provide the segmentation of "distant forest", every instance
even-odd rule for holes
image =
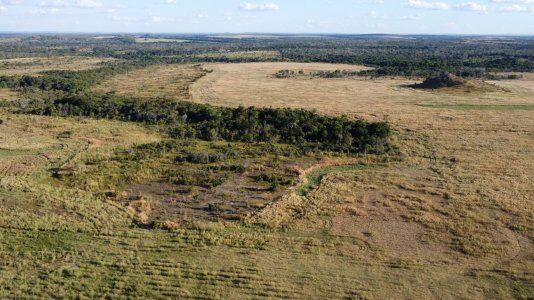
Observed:
[[[432,36],[330,35],[307,36],[275,35],[236,39],[230,36],[188,35],[147,35],[142,37],[157,39],[178,39],[182,42],[168,42],[138,43],[134,35],[123,35],[103,37],[87,35],[28,35],[13,35],[9,41],[0,44],[0,54],[5,58],[51,55],[83,55],[127,59],[141,64],[188,62],[245,62],[268,61],[317,62],[361,64],[377,68],[368,74],[372,76],[431,76],[444,71],[467,75],[480,75],[480,72],[527,72],[534,71],[534,37]],[[276,55],[239,55],[234,53],[251,53],[255,51],[270,51]]]

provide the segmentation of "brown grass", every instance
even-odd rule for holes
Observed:
[[[400,131],[395,139],[403,154],[400,158],[377,167],[361,169],[337,169],[325,175],[320,185],[304,197],[289,193],[257,214],[262,222],[273,227],[290,226],[288,231],[265,230],[255,227],[226,226],[218,223],[198,223],[193,226],[163,219],[161,226],[173,233],[131,229],[127,209],[111,199],[99,198],[84,189],[67,189],[49,178],[50,167],[75,165],[79,155],[111,157],[114,148],[160,140],[159,136],[135,124],[110,121],[16,115],[0,110],[0,193],[1,260],[0,293],[12,298],[27,296],[75,297],[81,291],[88,291],[84,296],[93,298],[105,293],[111,298],[134,296],[149,298],[165,297],[234,298],[244,297],[301,298],[391,298],[391,294],[403,298],[527,298],[533,295],[533,215],[534,119],[531,111],[513,109],[515,104],[534,105],[534,79],[530,74],[522,80],[497,82],[508,90],[473,94],[458,94],[418,91],[401,87],[411,81],[397,78],[367,79],[274,79],[271,75],[279,69],[347,69],[351,67],[319,64],[273,64],[221,65],[206,65],[215,71],[195,84],[193,95],[195,101],[226,105],[244,105],[315,108],[322,113],[358,116],[373,120],[387,120]],[[133,199],[130,212],[140,222],[146,222],[158,208],[147,199]],[[509,107],[505,110],[453,108],[466,103]],[[295,173],[307,174],[306,167],[291,169]],[[447,108],[422,106],[428,104],[447,104]],[[150,71],[145,70],[143,79],[151,81]],[[169,98],[172,89],[161,94]]]
[[[5,101],[16,100],[21,95],[17,92],[6,88],[1,88],[0,91],[0,101]]]
[[[402,87],[414,82],[401,78],[304,79],[300,78],[278,79],[270,77],[273,72],[283,69],[348,69],[349,66],[283,63],[257,63],[253,64],[210,64],[205,67],[215,71],[197,82],[193,88],[194,101],[229,106],[262,106],[306,108],[329,114],[342,114],[389,122],[400,131],[397,142],[404,154],[401,162],[392,162],[390,167],[371,171],[353,171],[327,175],[319,188],[305,198],[288,195],[262,213],[274,225],[284,224],[294,218],[295,226],[303,228],[326,228],[337,234],[348,235],[364,239],[393,258],[414,259],[427,262],[448,261],[453,265],[460,255],[475,257],[470,263],[517,271],[524,276],[534,267],[534,262],[528,253],[533,251],[534,225],[534,175],[534,117],[532,111],[514,109],[514,105],[534,106],[534,75],[528,74],[521,80],[490,82],[501,88],[481,93],[454,93],[435,91],[421,91]],[[501,106],[508,109],[460,109],[465,104]],[[321,215],[328,211],[331,216],[328,222],[302,213],[311,206],[315,207],[312,215]],[[447,108],[421,106],[429,104],[447,104]]]
[[[74,70],[72,71],[91,69],[99,67],[101,63],[113,61],[115,59],[89,57],[67,56],[62,57],[46,57],[24,58],[4,59],[0,60],[0,75],[34,75],[40,72],[54,70]]]
[[[233,52],[221,50],[220,51],[201,54],[192,55],[192,57],[201,58],[225,58],[232,59],[241,58],[245,58],[252,59],[250,58],[263,59],[270,59],[281,58],[280,52],[276,51],[237,51]]]
[[[160,97],[179,100],[186,100],[190,98],[189,86],[207,72],[197,65],[174,64],[176,65],[162,65],[143,69],[130,72],[126,74],[119,75],[107,80],[95,87],[95,90],[99,92],[108,92],[113,91],[120,95],[127,96],[133,96],[143,98],[155,98]]]

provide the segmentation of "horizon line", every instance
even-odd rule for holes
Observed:
[[[158,32],[128,31],[107,32],[89,31],[37,31],[0,31],[0,34],[63,34],[67,35],[72,34],[85,34],[89,35],[98,34],[106,35],[119,34],[123,35],[144,34],[164,34],[187,35],[215,35],[213,34],[222,35],[317,35],[324,36],[329,35],[348,36],[352,35],[361,36],[383,36],[387,35],[394,36],[485,36],[504,37],[508,36],[527,37],[534,37],[534,33],[530,34],[526,34],[508,33],[504,34],[488,33],[350,33],[328,32],[315,32],[317,33],[309,32],[305,33],[293,32],[170,32],[162,31]]]

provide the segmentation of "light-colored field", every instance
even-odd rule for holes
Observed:
[[[244,59],[264,59],[262,60],[282,58],[278,51],[238,51],[234,52],[224,51],[219,51],[217,52],[212,52],[192,55],[192,57],[199,58],[220,58],[235,59],[239,58]]]
[[[6,88],[0,88],[0,101],[8,101],[17,99],[19,95],[20,94],[16,92]]]
[[[65,57],[46,57],[24,58],[4,59],[0,60],[0,75],[34,75],[40,72],[55,70],[73,70],[73,71],[90,69],[99,67],[101,63],[113,61],[115,59],[89,57],[63,56]]]
[[[198,65],[191,65],[176,64],[172,65],[161,65],[133,71],[123,74],[115,76],[97,85],[94,89],[99,92],[106,92],[115,91],[118,95],[129,96],[133,96],[143,98],[155,98],[159,97],[171,99],[182,100],[190,99],[190,95],[189,88],[192,83],[205,74],[205,71]]]
[[[303,107],[309,109],[316,109],[321,112],[335,114],[349,114],[370,117],[377,115],[384,116],[398,113],[399,109],[404,112],[408,107],[410,112],[418,114],[413,108],[413,104],[463,104],[466,100],[471,104],[532,104],[534,97],[526,88],[533,83],[529,76],[522,80],[500,81],[496,84],[509,85],[515,92],[499,91],[471,96],[467,93],[449,93],[433,92],[411,89],[403,87],[416,81],[403,78],[380,78],[376,79],[360,78],[327,79],[317,78],[293,78],[279,79],[272,75],[280,70],[289,70],[309,72],[324,70],[363,70],[368,68],[360,66],[328,64],[270,63],[247,63],[245,64],[205,64],[204,68],[214,71],[194,84],[192,90],[194,100],[216,104],[233,106],[242,105],[248,106]]]
[[[303,228],[311,228],[310,222],[333,233],[365,240],[371,247],[380,249],[386,257],[424,266],[436,266],[453,267],[461,273],[471,270],[478,274],[489,274],[494,270],[501,270],[505,276],[518,276],[527,282],[533,280],[534,259],[531,254],[534,250],[534,172],[534,92],[534,77],[529,73],[524,79],[494,82],[506,89],[485,93],[456,93],[416,90],[403,87],[413,81],[400,78],[367,79],[363,78],[337,79],[299,78],[277,79],[270,76],[277,70],[349,69],[349,66],[338,66],[277,63],[258,63],[254,64],[212,64],[204,67],[214,71],[197,82],[193,88],[193,99],[198,102],[232,106],[240,105],[305,108],[328,114],[341,114],[373,120],[386,120],[400,131],[397,140],[404,157],[402,161],[391,163],[389,167],[366,171],[334,171],[324,177],[320,187],[305,198],[289,197],[259,217],[268,224],[279,215],[287,216],[287,210],[306,211],[313,216],[315,212],[333,211],[331,219],[305,217],[296,223]]]
[[[135,40],[136,43],[179,43],[188,42],[188,40],[180,39],[160,38],[150,38],[136,37]]]
[[[264,35],[244,34],[221,34],[219,35],[212,35],[208,37],[214,38],[218,38],[237,39],[253,39],[251,38],[257,39],[261,39],[276,38],[280,36],[270,35]]]

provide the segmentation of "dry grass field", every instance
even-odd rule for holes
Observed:
[[[188,40],[180,39],[160,38],[152,38],[140,37],[136,37],[135,40],[136,43],[179,43],[188,42]]]
[[[234,52],[222,50],[217,52],[212,52],[201,54],[195,54],[191,56],[195,58],[209,59],[213,58],[222,59],[220,58],[233,59],[274,59],[281,58],[280,52],[276,51],[236,51]]]
[[[8,101],[16,99],[18,97],[18,93],[9,89],[2,88],[4,89],[0,89],[0,101]]]
[[[91,69],[99,67],[101,63],[113,61],[115,60],[107,58],[106,59],[91,57],[63,56],[61,57],[46,57],[22,58],[4,59],[0,60],[0,75],[35,75],[42,71],[61,70],[74,70],[72,71]]]
[[[248,215],[240,223],[213,218],[191,222],[173,219],[154,229],[142,223],[151,214],[206,213],[203,207],[180,207],[183,194],[167,206],[151,206],[159,198],[142,198],[134,204],[117,201],[123,196],[100,188],[118,177],[142,177],[155,170],[179,165],[173,152],[163,159],[147,159],[141,169],[125,168],[118,162],[117,153],[135,154],[135,146],[167,139],[156,128],[118,121],[21,115],[0,106],[0,298],[214,298],[340,298],[357,299],[412,298],[429,299],[528,299],[534,297],[534,111],[534,75],[528,74],[521,80],[489,82],[500,87],[490,91],[422,91],[404,87],[414,81],[401,78],[345,78],[341,79],[297,78],[277,79],[272,75],[282,69],[308,72],[326,70],[363,70],[362,66],[286,63],[251,63],[156,66],[113,77],[94,88],[98,91],[145,98],[159,97],[229,106],[264,106],[315,109],[320,113],[387,121],[398,131],[393,141],[402,154],[323,157],[305,156],[296,161],[278,161],[278,156],[245,157],[240,163],[257,171],[251,176],[283,167],[299,178],[276,200],[263,195],[265,186],[243,174],[214,189],[198,189],[194,199],[204,206],[210,196],[223,198],[229,206],[243,205]],[[125,193],[150,192],[164,199],[170,186],[146,184],[126,187]],[[185,143],[185,147],[205,151],[231,146],[224,142]],[[76,170],[74,186],[51,175],[56,169]],[[0,99],[10,100],[20,96],[0,88]],[[106,168],[96,168],[98,162]]]
[[[132,145],[160,140],[159,136],[135,125],[101,120],[74,120],[10,114],[0,109],[0,183],[0,228],[55,230],[68,228],[80,231],[96,231],[101,224],[103,230],[112,230],[125,224],[121,217],[122,212],[116,205],[95,200],[89,192],[68,190],[54,184],[50,177],[50,170],[67,165],[87,155],[110,155],[116,146]]]
[[[174,65],[161,65],[133,71],[121,75],[115,76],[97,85],[94,89],[99,92],[108,92],[113,91],[119,95],[140,97],[141,98],[155,98],[159,97],[180,100],[188,100],[191,96],[189,90],[190,85],[206,73],[199,65],[188,65],[176,64]]]
[[[321,113],[341,114],[368,119],[389,121],[399,132],[397,141],[404,155],[401,161],[392,163],[387,167],[365,171],[348,171],[332,169],[330,173],[324,175],[321,185],[304,199],[300,197],[287,197],[270,209],[275,211],[258,215],[267,223],[290,210],[304,210],[313,216],[315,212],[334,211],[328,218],[303,217],[300,213],[297,227],[310,228],[312,223],[337,235],[348,236],[365,241],[370,248],[377,249],[386,257],[417,265],[437,265],[453,269],[460,274],[472,273],[476,276],[492,276],[492,271],[509,278],[519,278],[532,284],[534,265],[534,227],[534,128],[534,75],[528,74],[521,80],[491,82],[504,88],[485,93],[422,91],[402,87],[413,82],[402,78],[306,79],[300,78],[277,79],[270,76],[278,70],[316,70],[347,69],[351,67],[314,64],[258,63],[254,64],[213,64],[204,66],[214,71],[193,85],[193,97],[195,101],[221,105],[269,106],[314,109]]]

